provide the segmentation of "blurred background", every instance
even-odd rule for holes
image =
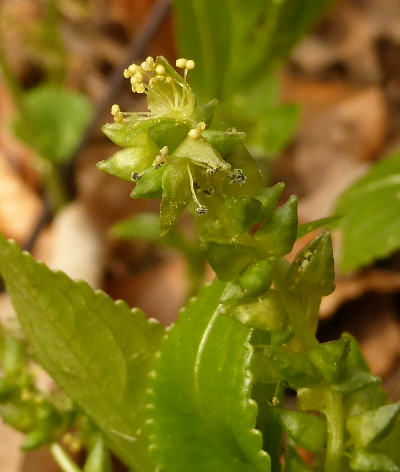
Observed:
[[[129,84],[122,76],[123,69],[132,62],[140,62],[149,55],[165,55],[174,65],[176,57],[194,58],[197,68],[191,75],[193,87],[201,100],[220,99],[218,121],[247,132],[247,143],[269,183],[286,182],[285,199],[292,193],[298,194],[300,223],[336,214],[340,216],[333,233],[337,267],[337,290],[323,300],[319,336],[323,341],[338,337],[343,330],[350,331],[360,342],[373,373],[381,377],[392,401],[400,400],[400,1],[392,0],[254,1],[250,6],[236,0],[174,0],[0,0],[0,231],[55,269],[62,269],[75,279],[83,279],[96,288],[102,288],[114,298],[121,298],[166,324],[173,322],[180,307],[202,279],[213,276],[199,253],[194,258],[158,236],[154,223],[159,207],[159,201],[129,199],[131,185],[98,171],[95,164],[113,154],[117,148],[101,134],[101,125],[111,120],[110,106],[118,102],[123,110],[139,110],[145,107],[142,98],[131,94]],[[52,472],[58,470],[45,447],[30,453],[21,453],[22,435],[0,424],[0,470],[6,472]],[[13,325],[14,315],[8,296],[1,287],[0,318],[3,325]],[[296,250],[316,234],[311,233],[299,241]],[[181,222],[183,230],[191,224],[184,216]]]

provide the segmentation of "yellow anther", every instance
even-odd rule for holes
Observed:
[[[153,57],[149,56],[148,56],[145,61],[147,64],[153,67],[155,66],[155,62]]]
[[[165,69],[163,65],[159,64],[158,64],[155,69],[155,71],[158,75],[162,75],[165,74]]]
[[[133,63],[134,64],[132,64],[128,67],[128,71],[132,74],[133,74],[139,69],[140,69],[137,65]]]
[[[118,104],[114,104],[115,105],[112,105],[111,109],[111,113],[114,117],[117,113],[120,113],[121,109],[120,111],[120,106]]]
[[[111,108],[111,113],[114,118],[115,122],[122,123],[123,121],[123,116],[121,112],[120,107],[118,104],[114,104]]]
[[[188,60],[184,58],[180,58],[176,60],[176,67],[181,68],[186,68]]]
[[[131,78],[132,74],[128,69],[125,69],[123,75],[124,77],[128,79],[129,78]]]
[[[168,84],[172,83],[173,80],[171,76],[166,76],[165,78],[165,82]]]
[[[188,133],[188,136],[192,138],[192,139],[196,139],[200,137],[202,133],[205,129],[206,128],[206,124],[203,122],[199,122],[196,127],[196,128],[191,129]]]
[[[141,83],[136,85],[136,92],[140,94],[140,93],[144,93],[146,91],[145,87],[143,83]]]
[[[186,69],[191,70],[193,70],[195,67],[195,63],[194,61],[190,59],[191,60],[187,60],[186,65]]]

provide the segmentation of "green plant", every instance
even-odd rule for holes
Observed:
[[[337,223],[342,232],[341,269],[346,272],[366,266],[378,259],[386,258],[400,248],[400,223],[399,200],[400,178],[400,152],[395,152],[378,162],[361,178],[353,184],[341,195],[336,203],[335,211],[343,217]]]
[[[36,359],[103,434],[107,445],[135,472],[266,471],[363,471],[390,472],[400,471],[397,443],[399,439],[398,404],[390,404],[377,379],[369,371],[355,340],[345,333],[339,340],[320,344],[315,337],[321,298],[334,290],[334,271],[330,233],[324,231],[298,253],[291,264],[285,259],[299,236],[331,222],[329,218],[298,227],[296,196],[277,208],[284,186],[265,187],[259,170],[243,143],[245,135],[235,130],[214,130],[211,125],[215,102],[197,104],[186,77],[195,64],[192,60],[178,59],[177,66],[185,70],[182,78],[163,57],[159,57],[128,68],[123,74],[131,81],[133,91],[147,94],[149,112],[125,113],[115,104],[112,109],[115,121],[103,128],[107,136],[123,149],[98,166],[103,170],[135,184],[131,197],[161,198],[160,229],[163,239],[175,232],[178,219],[185,210],[192,214],[203,249],[217,277],[184,306],[175,325],[166,329],[137,310],[130,310],[123,301],[116,302],[82,282],[74,282],[64,274],[53,272],[17,247],[0,236],[0,270]],[[76,472],[80,470],[56,443],[52,445],[53,454],[65,472]],[[297,393],[298,410],[285,409],[284,392],[288,388]],[[297,450],[302,447],[312,453],[311,463],[304,462]],[[104,472],[110,466],[100,462],[86,472]]]

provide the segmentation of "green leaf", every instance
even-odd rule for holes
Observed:
[[[97,167],[101,170],[126,181],[131,182],[136,180],[133,176],[133,174],[140,174],[145,170],[151,166],[159,151],[156,145],[147,139],[147,144],[133,147],[129,147],[118,152],[108,159],[97,163]]]
[[[203,104],[197,105],[195,109],[195,120],[198,122],[204,122],[208,128],[210,126],[213,120],[215,110],[218,104],[218,100],[214,99],[213,99],[208,102]]]
[[[195,91],[205,100],[216,97],[226,99],[232,96],[239,91],[250,92],[255,83],[283,60],[303,34],[333,1],[329,0],[299,0],[295,2],[288,0],[277,1],[269,0],[254,0],[243,9],[243,4],[238,0],[222,0],[216,3],[209,0],[200,2],[193,0],[174,0],[177,22],[177,36],[179,53],[184,57],[193,58],[196,62],[196,68],[192,75],[191,80]]]
[[[132,114],[129,119],[124,121],[123,123],[114,122],[106,124],[102,128],[103,133],[113,142],[120,147],[126,148],[135,145],[137,137],[145,133],[151,132],[152,128],[159,126],[163,124],[172,126],[176,125],[179,126],[180,122],[172,118],[167,117],[149,118],[139,118],[134,114]]]
[[[315,230],[324,227],[330,227],[333,223],[337,222],[341,219],[341,215],[334,215],[329,217],[323,218],[306,223],[299,225],[297,233],[297,239],[298,239]]]
[[[233,152],[237,145],[245,139],[246,134],[242,132],[232,131],[225,131],[205,130],[202,134],[203,138],[215,149],[216,149],[221,156],[225,157]]]
[[[275,258],[267,258],[250,265],[240,276],[237,281],[242,290],[244,295],[249,295],[255,297],[260,296],[268,290],[273,280],[275,264]]]
[[[285,472],[312,472],[312,468],[305,463],[298,454],[294,448],[289,445],[286,445],[285,452]]]
[[[114,303],[108,296],[101,292],[94,292],[85,282],[74,282],[63,273],[50,271],[46,266],[37,262],[28,254],[23,254],[15,243],[7,241],[0,235],[0,269],[22,326],[39,362],[63,389],[95,422],[105,433],[116,452],[135,470],[152,472],[147,453],[147,439],[143,433],[145,394],[148,371],[152,368],[154,355],[160,346],[163,329],[159,324],[149,322],[140,310],[132,310],[123,302]]]
[[[341,267],[344,272],[352,271],[369,264],[375,260],[387,257],[400,247],[400,216],[398,195],[400,190],[400,151],[376,163],[367,174],[347,189],[338,200],[334,211],[343,216],[339,223],[343,233],[341,259]]]
[[[196,163],[204,164],[213,169],[229,170],[229,166],[222,158],[219,154],[206,140],[201,137],[194,139],[190,137],[186,137],[186,139],[179,145],[174,154],[178,159],[189,159]]]
[[[358,391],[370,385],[375,385],[380,383],[380,379],[377,377],[363,370],[348,368],[350,369],[346,369],[344,374],[337,383],[331,385],[332,390],[334,390],[345,395],[353,393]]]
[[[351,459],[350,466],[353,471],[360,472],[399,472],[400,468],[390,459],[385,455],[378,452],[362,450],[356,450]]]
[[[144,171],[140,178],[137,182],[135,187],[130,194],[131,198],[137,199],[138,198],[156,198],[161,196],[162,192],[162,181],[164,173],[167,167],[168,166],[164,165],[160,168],[154,168],[152,167]]]
[[[318,382],[319,378],[312,364],[304,354],[287,349],[282,348],[277,350],[271,350],[268,356],[271,365],[287,382],[291,387],[297,390],[298,388],[307,387]]]
[[[161,235],[165,235],[172,227],[176,222],[180,215],[186,208],[191,198],[190,189],[189,177],[185,162],[181,163],[164,165],[166,169],[163,174],[162,181],[162,189],[163,193],[160,216]]]
[[[258,222],[261,222],[271,217],[280,197],[285,187],[284,183],[280,182],[273,186],[265,188],[265,189],[254,197],[261,202],[262,208],[258,216]]]
[[[268,472],[270,468],[268,455],[261,450],[262,437],[255,429],[257,410],[255,403],[250,400],[252,382],[248,371],[253,356],[249,341],[251,330],[229,318],[216,313],[225,284],[217,281],[202,290],[197,298],[192,300],[180,314],[177,324],[170,330],[161,350],[161,355],[154,372],[149,399],[147,424],[152,443],[150,448],[157,466],[176,472],[201,472],[214,470],[230,472]]]
[[[224,191],[227,195],[238,196],[254,196],[262,190],[264,186],[262,175],[259,168],[250,154],[244,145],[238,144],[233,152],[224,158],[230,165],[232,169],[240,169],[243,173],[246,179],[242,184],[233,183],[230,181],[225,182]]]
[[[350,433],[356,447],[361,449],[366,448],[378,442],[388,434],[394,425],[397,416],[400,410],[400,404],[398,403],[386,405],[370,410],[358,415],[352,416],[347,420],[347,428]]]
[[[342,339],[320,344],[316,347],[311,349],[308,353],[309,358],[313,364],[320,372],[328,384],[337,381],[343,371],[346,359],[350,350],[350,341],[347,337]]]
[[[280,293],[275,290],[270,290],[264,295],[259,297],[255,300],[247,303],[242,303],[232,306],[227,305],[226,309],[222,309],[223,312],[240,322],[248,326],[259,329],[270,331],[280,330],[284,328],[287,316],[286,310]]]
[[[324,421],[321,417],[311,414],[297,411],[287,410],[277,407],[275,407],[273,411],[281,423],[284,430],[289,437],[298,445],[312,452],[318,452],[324,448],[326,440],[326,426]]]
[[[297,231],[297,197],[291,196],[288,201],[277,210],[273,214],[257,232],[255,238],[262,246],[264,252],[276,256],[283,256],[290,252],[296,239]]]
[[[239,244],[224,244],[213,242],[208,245],[207,252],[207,256],[211,266],[221,280],[228,281],[236,278],[256,259],[257,255],[256,251],[251,247]]]
[[[326,232],[316,238],[298,253],[289,270],[287,277],[287,282],[290,290],[318,296],[322,296],[330,294],[335,289],[335,279],[333,253],[330,232]]]
[[[14,123],[14,129],[17,136],[23,141],[30,146],[44,159],[60,164],[67,161],[75,151],[92,116],[92,107],[85,96],[50,85],[41,85],[24,94],[22,103],[24,112]]]

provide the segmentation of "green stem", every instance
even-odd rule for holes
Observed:
[[[66,204],[68,200],[65,189],[62,182],[57,168],[54,164],[49,161],[42,160],[42,175],[45,192],[50,203],[52,207],[54,213],[61,209]]]
[[[61,446],[54,442],[50,447],[50,449],[52,456],[63,472],[82,472],[80,468],[74,463],[70,457]]]
[[[327,427],[327,447],[324,472],[340,472],[342,464],[343,455],[344,439],[343,422],[344,424],[342,401],[342,395],[328,388],[327,387],[325,394]]]

